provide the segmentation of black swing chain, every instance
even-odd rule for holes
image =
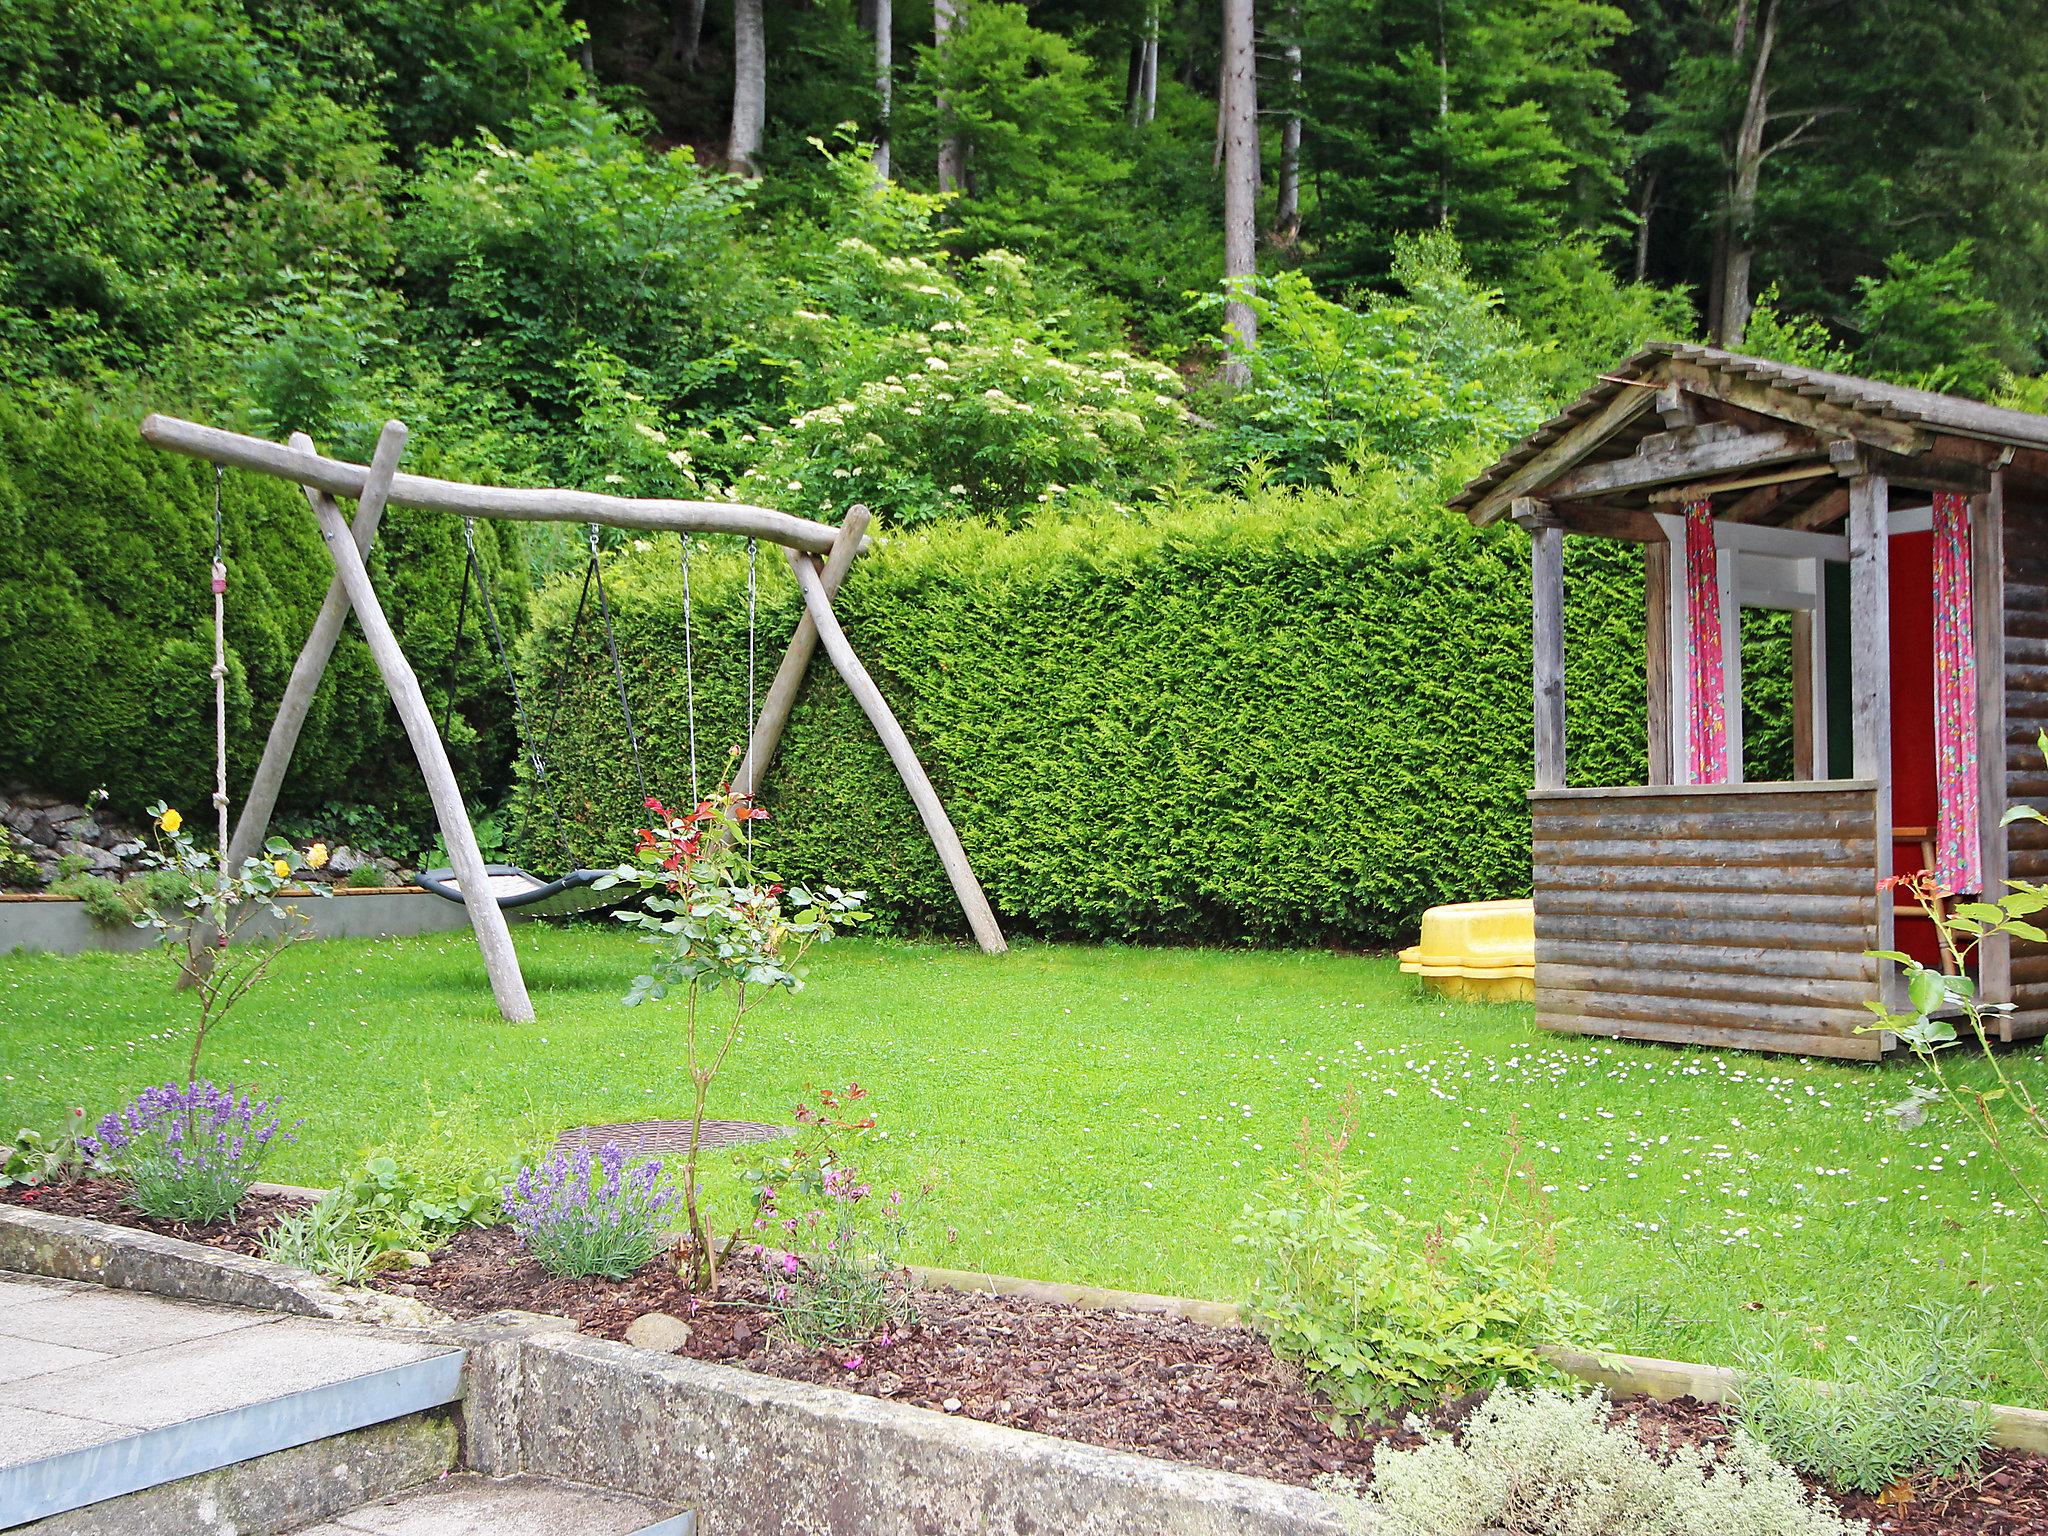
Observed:
[[[650,797],[621,661],[615,639],[613,624],[602,576],[598,525],[588,524],[589,572],[595,583],[606,645],[613,671],[642,807]]]
[[[690,566],[690,535],[686,532],[679,532],[681,569],[683,593],[683,632],[685,647],[686,710],[692,806],[701,803],[694,689],[694,646]]]
[[[548,735],[533,732],[513,663],[503,641],[491,592],[474,542],[474,519],[465,517],[464,522],[464,539],[468,557],[465,576],[474,575],[493,649],[506,676],[522,734],[530,741],[529,756],[537,782],[546,794],[567,865],[574,865],[574,859],[565,819],[546,763]]]

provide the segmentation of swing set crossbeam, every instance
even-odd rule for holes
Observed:
[[[386,422],[371,467],[322,457],[303,433],[284,445],[163,415],[150,415],[140,428],[144,439],[159,448],[276,477],[302,486],[334,564],[334,578],[291,676],[225,858],[261,845],[300,732],[347,615],[352,610],[415,750],[501,1013],[510,1021],[530,1021],[535,1013],[442,739],[425,696],[370,583],[366,559],[386,502],[471,517],[598,523],[645,531],[729,534],[784,546],[804,599],[805,612],[752,729],[742,767],[749,789],[772,758],[804,672],[819,642],[870,718],[914,801],[982,949],[1000,954],[1006,942],[937,795],[901,728],[832,613],[831,599],[865,542],[866,508],[854,507],[841,529],[759,507],[684,501],[632,500],[572,490],[492,488],[396,473],[407,434],[402,422]],[[336,496],[358,501],[353,526],[343,517]],[[210,936],[194,932],[195,952]]]
[[[400,473],[393,475],[385,493],[389,503],[468,516],[526,522],[596,523],[634,531],[728,534],[757,539],[822,557],[831,553],[839,531],[830,525],[771,509],[741,504],[653,498],[626,498],[573,489],[494,487]],[[143,440],[165,450],[286,480],[334,496],[357,499],[372,482],[373,468],[171,416],[151,414],[140,425]]]

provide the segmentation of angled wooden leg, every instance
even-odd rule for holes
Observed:
[[[872,723],[917,808],[977,940],[986,953],[1005,953],[1006,942],[945,810],[903,730],[835,617],[816,560],[791,548],[788,555],[809,615],[827,654]]]
[[[221,864],[224,870],[234,872],[262,849],[282,786],[310,708],[351,609],[345,589],[338,573],[330,584],[286,687]],[[359,554],[366,557],[375,539],[405,439],[403,428],[392,422],[380,436],[349,533]],[[178,986],[194,985],[197,973],[207,966],[215,931],[203,922],[192,931],[190,953],[194,965],[181,971]],[[292,442],[312,452],[312,440],[300,433]],[[309,497],[319,494],[303,487]]]
[[[328,493],[309,490],[309,498],[349,602],[418,759],[502,1016],[513,1022],[529,1022],[535,1017],[502,910],[497,905],[453,769],[416,676],[384,614],[361,555],[337,504]],[[402,423],[391,422],[384,431],[402,445],[406,431]]]
[[[762,703],[745,754],[731,780],[736,790],[753,795],[774,757],[808,667],[816,649],[819,632],[807,609],[802,616]],[[855,558],[871,514],[864,505],[850,508],[822,572],[822,584],[828,600],[837,594]]]

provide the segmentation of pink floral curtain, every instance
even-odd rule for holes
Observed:
[[[1937,813],[1935,875],[1938,884],[1950,894],[1978,893],[1983,887],[1979,838],[1978,767],[1975,676],[1971,618],[1970,526],[1965,496],[1944,491],[1933,498],[1934,632]]]
[[[1685,504],[1689,781],[1697,784],[1717,784],[1727,782],[1728,750],[1718,567],[1710,500],[1702,498]]]

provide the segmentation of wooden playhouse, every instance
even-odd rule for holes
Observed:
[[[1885,881],[1924,866],[1952,893],[2005,892],[2007,878],[2048,881],[2048,826],[2000,823],[2009,804],[2048,806],[2048,772],[2035,741],[2048,722],[2048,417],[1702,347],[1659,343],[1638,352],[1467,486],[1453,503],[1479,525],[1511,517],[1532,533],[1535,732],[1533,827],[1536,1010],[1542,1027],[1579,1033],[1871,1059],[1886,1047],[1863,1003],[1898,981],[1873,948],[1937,958],[1932,926]],[[1637,542],[1645,558],[1649,784],[1569,787],[1562,539],[1568,534]],[[1790,610],[1794,772],[1791,782],[1743,782],[1743,614],[1762,609]],[[1997,1026],[2008,1040],[2048,1035],[2048,947],[1990,941],[1977,962],[1985,998],[2018,1005]]]

